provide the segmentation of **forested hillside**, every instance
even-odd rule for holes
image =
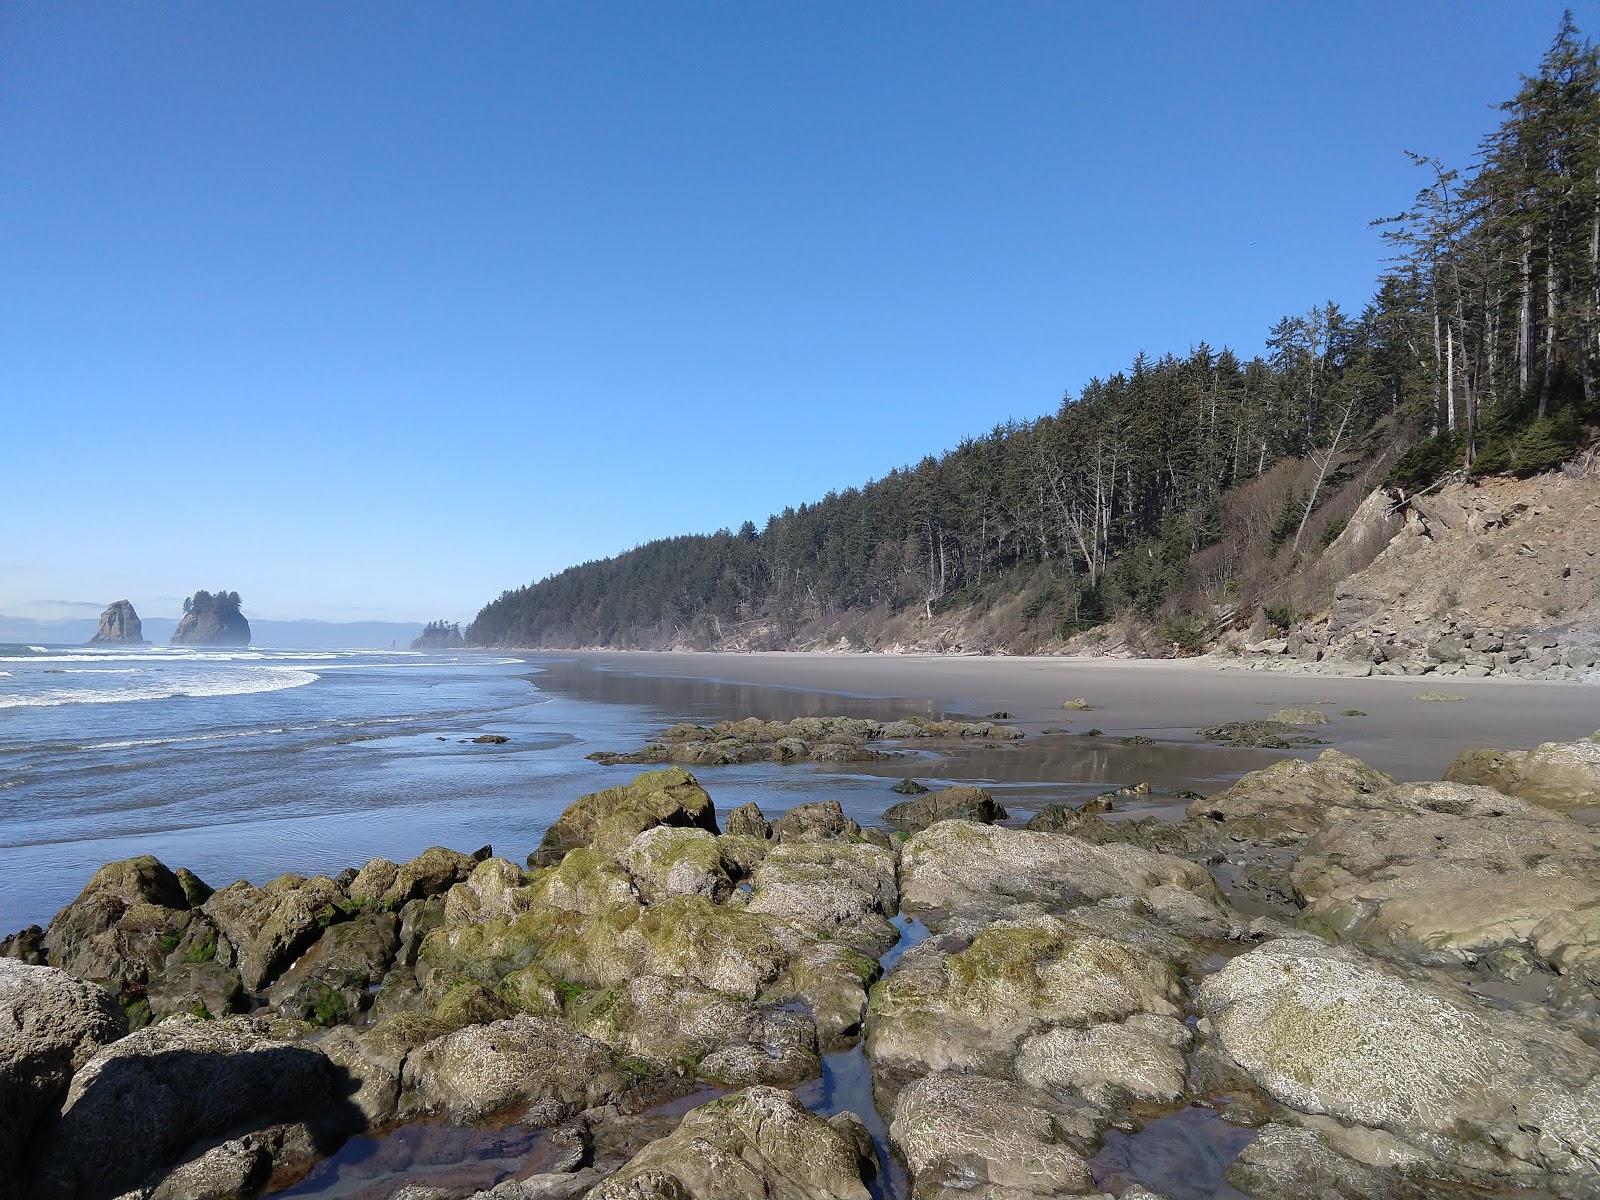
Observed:
[[[1272,326],[1265,356],[1246,360],[1202,345],[1183,356],[1141,357],[1118,373],[1093,380],[1048,416],[1003,426],[878,480],[729,532],[663,539],[504,594],[483,608],[466,633],[471,644],[536,647],[786,646],[841,638],[864,649],[906,636],[926,642],[944,613],[989,614],[981,647],[1034,651],[1114,616],[1134,614],[1150,622],[1162,644],[1194,648],[1219,624],[1296,595],[1296,572],[1337,533],[1364,493],[1383,481],[1414,491],[1450,474],[1532,474],[1560,464],[1600,425],[1600,62],[1569,18],[1467,168],[1414,155],[1423,183],[1412,206],[1380,224],[1396,255],[1360,314],[1326,303]]]

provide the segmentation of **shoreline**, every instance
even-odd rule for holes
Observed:
[[[1542,742],[1590,736],[1600,725],[1600,694],[1580,682],[1496,678],[1371,676],[1359,677],[1230,668],[1200,658],[1169,660],[1052,656],[912,655],[778,651],[741,653],[682,651],[506,651],[536,665],[542,660],[584,663],[597,670],[838,695],[927,700],[975,717],[1003,710],[1032,735],[1052,725],[1076,732],[1098,726],[1109,736],[1143,735],[1163,742],[1196,743],[1198,729],[1226,721],[1260,720],[1276,708],[1307,707],[1326,711],[1331,723],[1306,732],[1402,779],[1438,778],[1461,751],[1476,748],[1527,749]],[[1062,702],[1083,697],[1092,707],[1087,711],[1063,710]],[[1432,693],[1460,696],[1459,702],[1422,701],[1415,696]],[[1362,717],[1340,717],[1347,710],[1361,710]]]

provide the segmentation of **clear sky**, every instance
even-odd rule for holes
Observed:
[[[1368,220],[1403,208],[1419,184],[1407,148],[1463,163],[1552,38],[1562,5],[1538,2],[1361,4],[585,3],[5,4],[0,22],[0,613],[57,616],[126,596],[148,615],[172,614],[195,587],[238,589],[250,616],[466,620],[501,590],[662,535],[730,526],[871,478],[1007,420],[1049,412],[1089,377],[1202,341],[1256,353],[1272,320],[1329,299],[1359,310],[1384,252]],[[1584,31],[1600,34],[1600,1],[1572,6]]]

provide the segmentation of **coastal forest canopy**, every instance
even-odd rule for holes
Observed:
[[[1362,493],[1380,483],[1417,490],[1448,474],[1531,474],[1556,467],[1593,436],[1600,414],[1600,57],[1567,13],[1538,68],[1500,108],[1502,119],[1464,168],[1413,153],[1421,187],[1405,211],[1377,221],[1394,253],[1365,309],[1353,314],[1330,302],[1281,319],[1268,332],[1265,355],[1245,359],[1202,343],[1184,355],[1140,356],[1123,371],[1091,381],[1038,420],[1009,423],[883,478],[729,531],[656,540],[613,558],[585,563],[501,596],[483,608],[466,631],[470,644],[627,647],[717,643],[750,629],[749,645],[778,645],[841,614],[941,610],[1025,593],[1021,614],[1041,636],[1064,636],[1124,611],[1164,620],[1180,642],[1190,615],[1265,602],[1307,555],[1334,538]]]
[[[219,591],[214,593],[204,590],[199,590],[183,601],[183,613],[201,616],[214,613],[221,617],[231,616],[239,613],[241,608],[241,599],[237,591]]]

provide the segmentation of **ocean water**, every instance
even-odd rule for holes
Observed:
[[[885,701],[604,673],[557,659],[496,654],[0,645],[0,933],[49,920],[105,862],[148,852],[219,887],[242,877],[260,883],[283,872],[334,873],[379,855],[401,861],[436,843],[471,852],[484,844],[519,863],[562,809],[582,794],[630,780],[638,768],[597,766],[584,758],[595,749],[635,749],[667,724],[755,712],[774,717],[840,713],[884,716]],[[806,800],[837,798],[861,819],[871,819],[896,799],[881,772],[755,764],[698,770],[721,812],[752,799],[770,813]],[[943,715],[924,701],[889,703],[892,712]],[[471,743],[484,732],[507,736],[503,746]]]

